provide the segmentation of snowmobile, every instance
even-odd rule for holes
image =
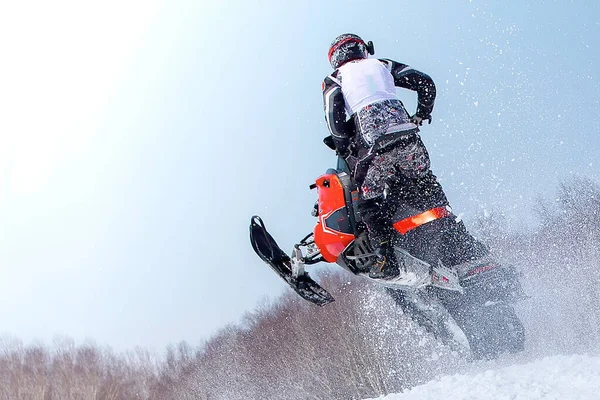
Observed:
[[[524,348],[524,329],[513,307],[513,303],[525,297],[515,268],[498,264],[488,256],[456,264],[456,258],[450,259],[431,249],[431,245],[415,245],[415,243],[435,243],[439,246],[455,246],[457,231],[464,225],[455,223],[456,217],[448,206],[421,209],[413,204],[398,208],[393,225],[400,239],[394,248],[403,273],[395,279],[371,279],[369,274],[375,255],[369,243],[368,232],[358,213],[359,192],[345,160],[339,156],[336,169],[329,169],[310,186],[311,190],[317,189],[318,199],[311,214],[317,218],[314,230],[297,243],[289,255],[282,251],[259,216],[252,216],[250,226],[250,241],[257,255],[279,275],[301,297],[318,306],[324,306],[334,301],[332,295],[309,276],[305,267],[321,262],[335,263],[354,274],[373,280],[384,287],[403,311],[440,340],[454,348],[469,351],[475,359],[491,359],[504,352],[519,352]],[[324,142],[335,151],[332,141],[325,138]]]

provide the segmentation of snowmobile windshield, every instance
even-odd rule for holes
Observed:
[[[338,157],[336,168],[338,172],[344,172],[350,175],[350,169],[345,159],[341,157]]]

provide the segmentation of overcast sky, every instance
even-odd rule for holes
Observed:
[[[330,71],[326,55],[330,41],[340,33],[354,32],[375,43],[376,55],[406,63],[432,76],[439,88],[432,124],[421,130],[434,167],[457,213],[462,213],[467,223],[485,210],[504,213],[516,227],[535,224],[531,211],[537,195],[552,199],[558,181],[576,173],[600,181],[600,102],[600,7],[596,1],[345,1],[259,2],[147,1],[4,2],[0,7],[0,264],[0,331],[29,341],[37,338],[47,341],[59,333],[124,349],[139,345],[157,349],[183,339],[195,344],[283,290],[283,284],[254,254],[247,240],[250,216],[258,212],[286,251],[313,228],[311,209],[315,199],[307,185],[334,163],[334,155],[320,141],[327,134],[322,111],[321,81]],[[411,112],[415,111],[415,94],[404,90],[399,94]]]

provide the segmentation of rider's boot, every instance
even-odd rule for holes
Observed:
[[[392,279],[398,277],[400,274],[400,268],[394,251],[394,247],[391,240],[384,242],[380,242],[378,246],[374,242],[375,248],[374,252],[376,255],[375,260],[372,265],[368,276],[375,279]]]

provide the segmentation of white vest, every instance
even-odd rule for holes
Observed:
[[[339,68],[339,78],[341,82],[341,86],[348,114],[351,115],[369,105],[380,101],[392,99],[398,99],[393,77],[387,67],[377,59],[364,59],[346,63]]]

